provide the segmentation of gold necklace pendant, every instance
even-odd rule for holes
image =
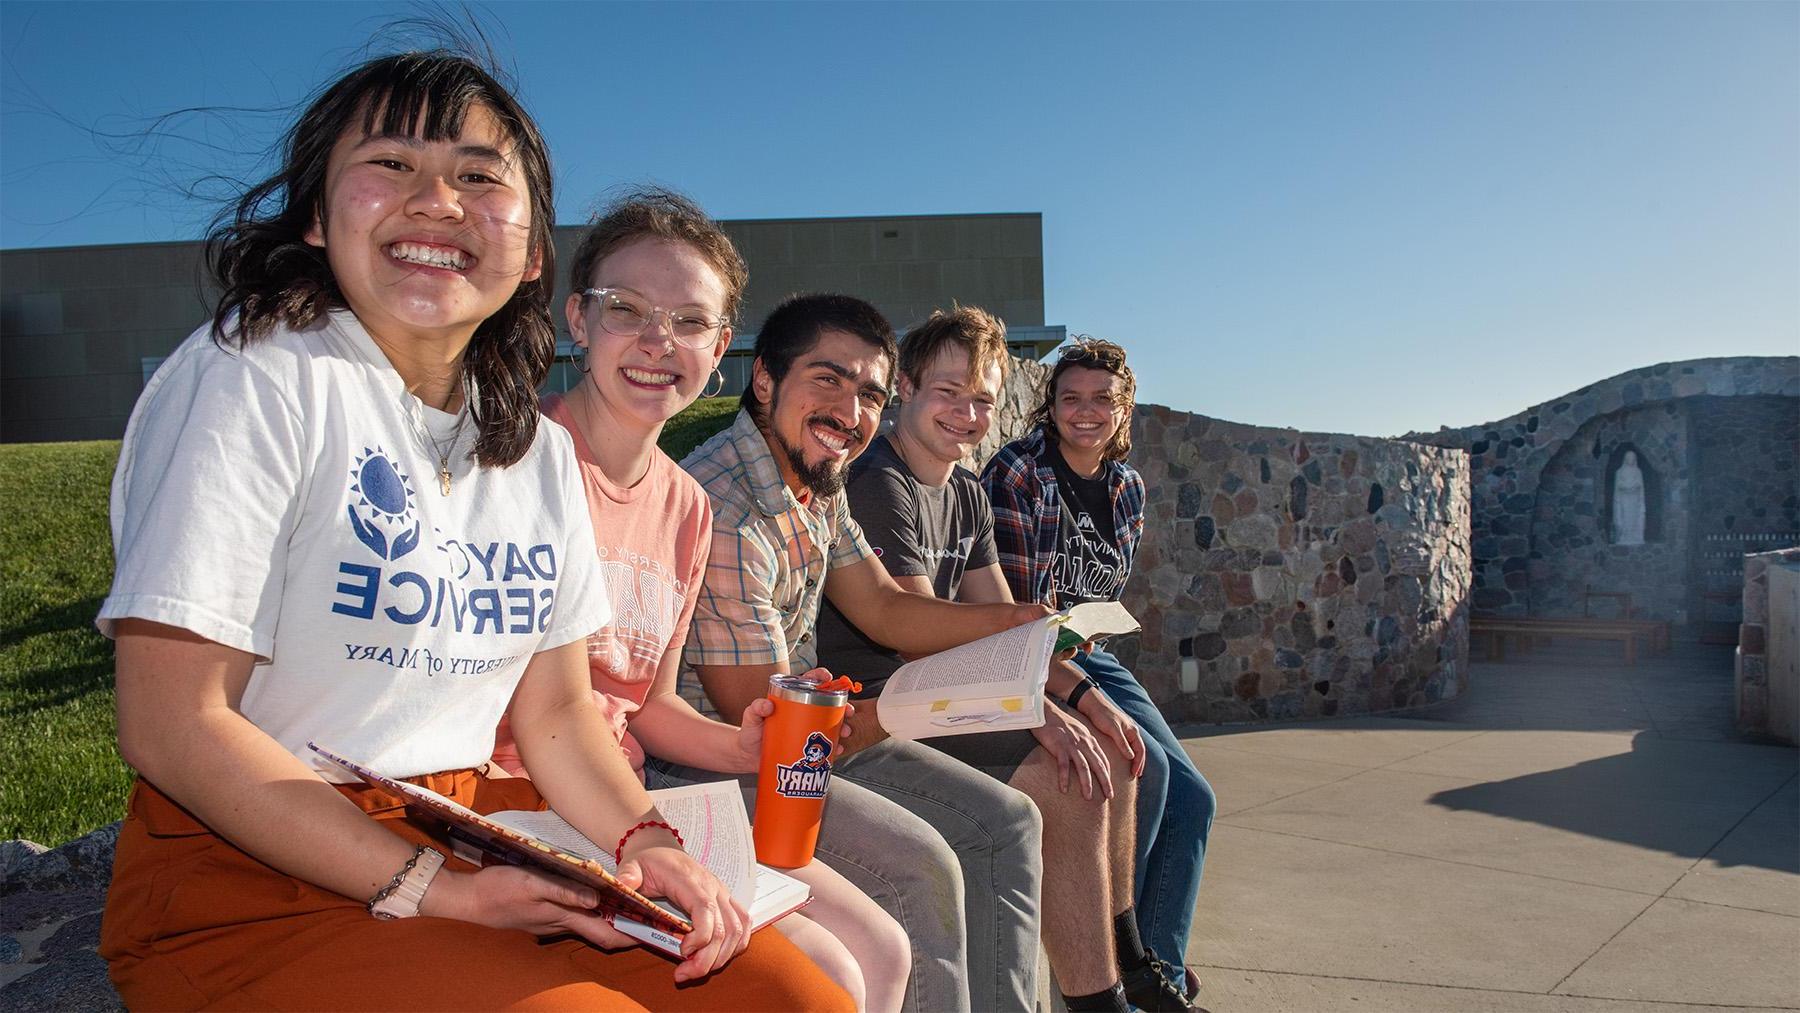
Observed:
[[[438,474],[441,495],[446,497],[450,495],[451,489],[451,472],[448,466],[448,458],[440,458],[440,466]]]

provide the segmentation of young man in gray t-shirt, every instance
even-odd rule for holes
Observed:
[[[1145,755],[1136,725],[1102,694],[1088,693],[1086,677],[1068,661],[1053,661],[1043,727],[925,739],[929,745],[1026,793],[1043,814],[1043,940],[1069,1010],[1123,1010],[1127,1001],[1145,1010],[1192,1009],[1142,949],[1133,908],[1134,780]],[[974,604],[1012,601],[994,546],[992,508],[976,477],[960,463],[989,431],[1006,361],[1003,324],[979,309],[937,313],[902,339],[899,361],[900,410],[893,431],[876,439],[853,465],[846,490],[850,512],[891,577],[907,590]],[[818,623],[820,661],[834,671],[863,682],[859,712],[866,714],[901,658],[828,605]],[[877,722],[863,720],[850,741],[860,748],[882,735]]]

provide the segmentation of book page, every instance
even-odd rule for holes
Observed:
[[[891,676],[880,695],[881,706],[888,706],[890,699],[901,706],[927,698],[948,700],[1024,696],[1045,673],[1033,669],[1046,669],[1052,636],[1052,619],[1048,618],[906,663]]]
[[[1066,611],[1067,618],[1064,629],[1079,636],[1081,642],[1099,637],[1119,635],[1135,632],[1141,628],[1137,621],[1120,602],[1085,602]]]
[[[752,873],[754,849],[747,814],[736,781],[720,781],[653,790],[649,794],[663,818],[678,829],[687,853],[714,874],[746,909],[755,896],[756,882]],[[527,811],[513,810],[489,815],[489,819],[538,838],[551,845],[598,862],[612,872],[617,872],[612,851],[594,843],[553,811]]]
[[[534,811],[511,810],[490,814],[489,820],[536,838],[564,851],[599,863],[610,872],[616,873],[617,867],[613,854],[584,835],[552,810]]]
[[[758,927],[806,904],[811,899],[811,890],[808,885],[782,872],[766,866],[757,865],[756,873],[755,901],[745,906],[754,927]]]
[[[884,707],[879,713],[882,726],[893,738],[913,740],[1018,728],[1025,729],[1040,727],[1044,721],[1044,698],[1041,683],[1026,692],[1033,694],[1011,697],[914,703]]]
[[[663,818],[678,828],[685,843],[685,850],[721,880],[736,901],[748,908],[756,895],[756,882],[753,873],[754,849],[749,822],[739,786],[736,781],[720,781],[654,790],[650,794]]]

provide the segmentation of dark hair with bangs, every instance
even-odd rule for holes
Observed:
[[[323,250],[304,239],[317,218],[324,225],[324,197],[329,157],[338,140],[350,131],[411,136],[430,142],[460,137],[466,113],[475,104],[489,108],[510,140],[528,192],[531,215],[529,243],[541,259],[541,276],[520,284],[506,304],[479,325],[463,354],[462,384],[478,429],[476,457],[483,466],[507,466],[521,459],[534,441],[538,422],[537,389],[546,376],[554,354],[555,334],[548,303],[554,271],[552,182],[547,147],[534,121],[492,71],[463,53],[440,49],[386,56],[364,62],[318,94],[283,138],[280,171],[247,191],[215,221],[207,237],[207,265],[223,291],[212,320],[214,341],[241,346],[267,336],[277,324],[303,329],[345,301]]]
[[[722,314],[728,323],[735,321],[748,280],[748,268],[727,233],[695,202],[679,192],[655,186],[625,191],[612,198],[596,216],[573,256],[570,277],[572,291],[578,294],[595,283],[594,272],[604,259],[620,248],[640,238],[652,237],[683,243],[695,248],[725,283],[726,299]]]
[[[855,336],[880,350],[889,367],[890,381],[897,355],[896,339],[892,327],[876,307],[856,297],[831,294],[792,295],[772,310],[757,334],[754,347],[754,360],[760,362],[777,387],[786,377],[797,359],[813,349],[825,330],[838,330]],[[760,424],[765,423],[767,410],[750,384],[742,393],[739,404]]]
[[[1064,348],[1044,383],[1039,404],[1027,418],[1027,428],[1043,428],[1046,438],[1053,443],[1060,442],[1053,415],[1059,379],[1071,368],[1083,368],[1105,372],[1121,380],[1117,403],[1126,413],[1113,437],[1102,450],[1102,461],[1125,461],[1131,449],[1130,416],[1135,400],[1135,375],[1126,362],[1126,350],[1117,343],[1084,335],[1075,335],[1072,344]]]

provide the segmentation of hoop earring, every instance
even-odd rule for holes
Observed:
[[[722,391],[726,381],[721,370],[715,367],[712,372],[718,383],[718,388],[711,393],[702,392],[701,397],[706,398],[710,398],[718,396]],[[708,386],[711,386],[711,381],[709,380]]]
[[[588,349],[584,346],[574,346],[577,351],[576,364],[578,371],[585,375],[591,373],[591,368],[587,362],[587,357]]]

